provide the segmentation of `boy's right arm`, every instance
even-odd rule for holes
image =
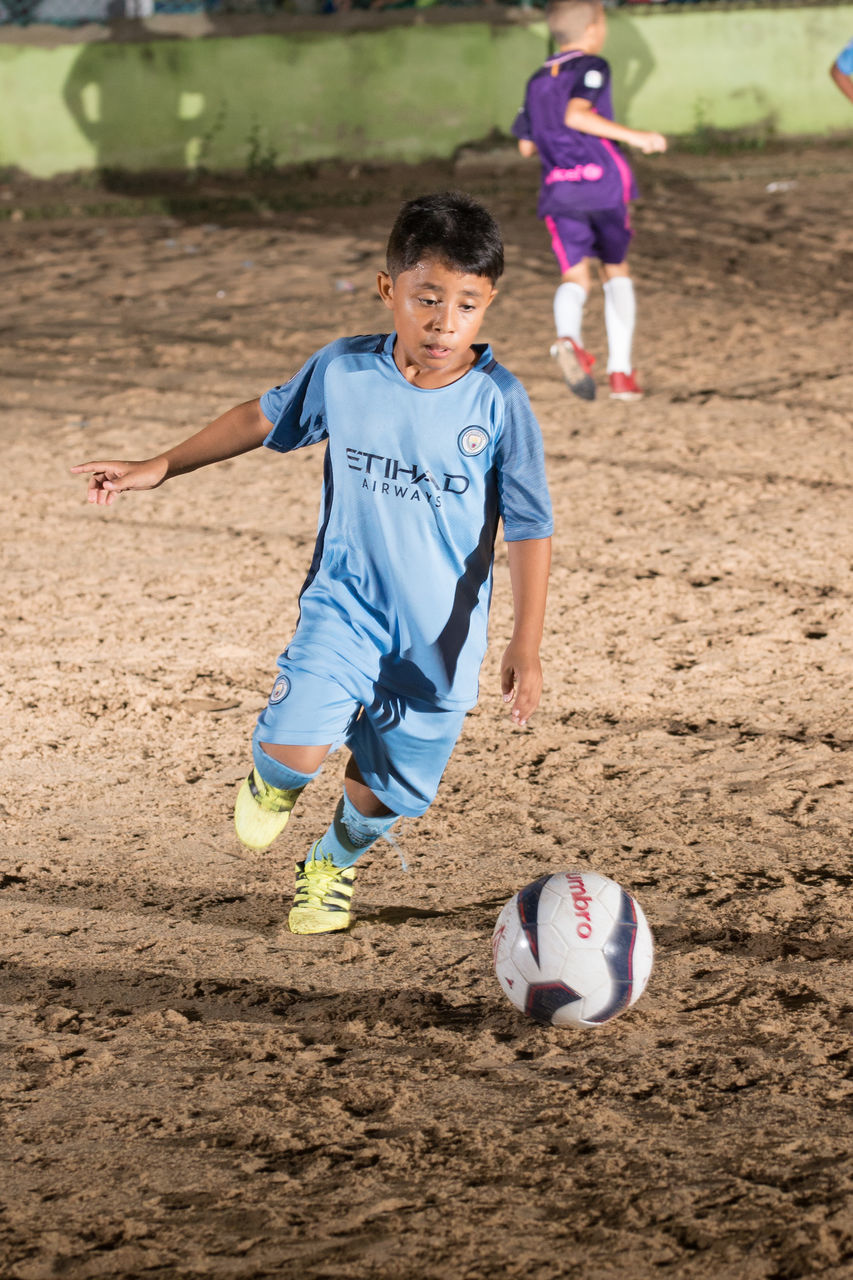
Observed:
[[[664,152],[667,148],[666,138],[659,133],[634,129],[599,115],[595,110],[591,102],[583,98],[571,98],[567,106],[564,121],[567,127],[585,133],[633,146],[645,153]]]
[[[141,461],[93,461],[71,467],[72,474],[90,474],[87,498],[90,503],[109,506],[121,492],[156,488],[169,478],[242,454],[261,446],[269,433],[272,425],[261,412],[260,401],[256,399],[234,407],[186,440],[156,457]]]

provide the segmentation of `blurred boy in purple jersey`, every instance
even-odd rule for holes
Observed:
[[[618,400],[638,400],[642,395],[631,360],[636,301],[626,259],[632,233],[628,203],[638,195],[633,174],[618,145],[622,142],[649,153],[665,151],[667,143],[662,134],[633,129],[613,121],[610,65],[599,55],[606,38],[606,17],[600,0],[549,0],[546,9],[547,24],[558,49],[528,81],[525,100],[511,129],[523,156],[539,155],[543,171],[537,212],[547,226],[563,279],[555,295],[554,308],[557,342],[550,348],[572,393],[591,401],[597,392],[592,372],[594,357],[582,347],[582,314],[591,284],[590,258],[598,258],[604,291],[610,396]]]

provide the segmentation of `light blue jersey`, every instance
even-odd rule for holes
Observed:
[[[851,40],[844,48],[838,56],[835,64],[841,72],[849,76],[853,75],[853,40]]]
[[[264,444],[282,453],[326,439],[323,497],[313,560],[300,596],[300,618],[286,655],[310,663],[312,671],[341,679],[347,665],[384,689],[440,707],[468,709],[477,701],[479,671],[486,648],[494,546],[499,519],[507,541],[545,538],[553,531],[540,431],[521,383],[495,361],[488,346],[476,346],[477,364],[457,381],[443,389],[423,390],[406,381],[392,357],[396,334],[341,339],[318,351],[288,383],[265,393],[260,408],[273,426]]]

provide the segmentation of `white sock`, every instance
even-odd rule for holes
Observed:
[[[573,282],[563,282],[558,287],[554,297],[554,318],[558,338],[572,338],[580,347],[583,311],[587,293],[583,287]]]
[[[608,373],[621,372],[627,374],[632,373],[632,342],[635,323],[636,307],[633,283],[629,277],[614,277],[603,284],[605,321],[609,349],[607,369]]]

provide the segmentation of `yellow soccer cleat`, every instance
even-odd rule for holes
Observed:
[[[351,922],[351,902],[356,871],[355,866],[339,868],[328,858],[316,856],[319,845],[317,841],[303,863],[296,864],[296,886],[293,905],[288,921],[290,931],[296,934],[318,934],[346,930]]]
[[[257,770],[253,769],[239,790],[234,809],[234,823],[238,839],[246,846],[255,850],[265,850],[281,833],[287,824],[292,809],[302,789],[286,790],[271,786],[263,781]]]

